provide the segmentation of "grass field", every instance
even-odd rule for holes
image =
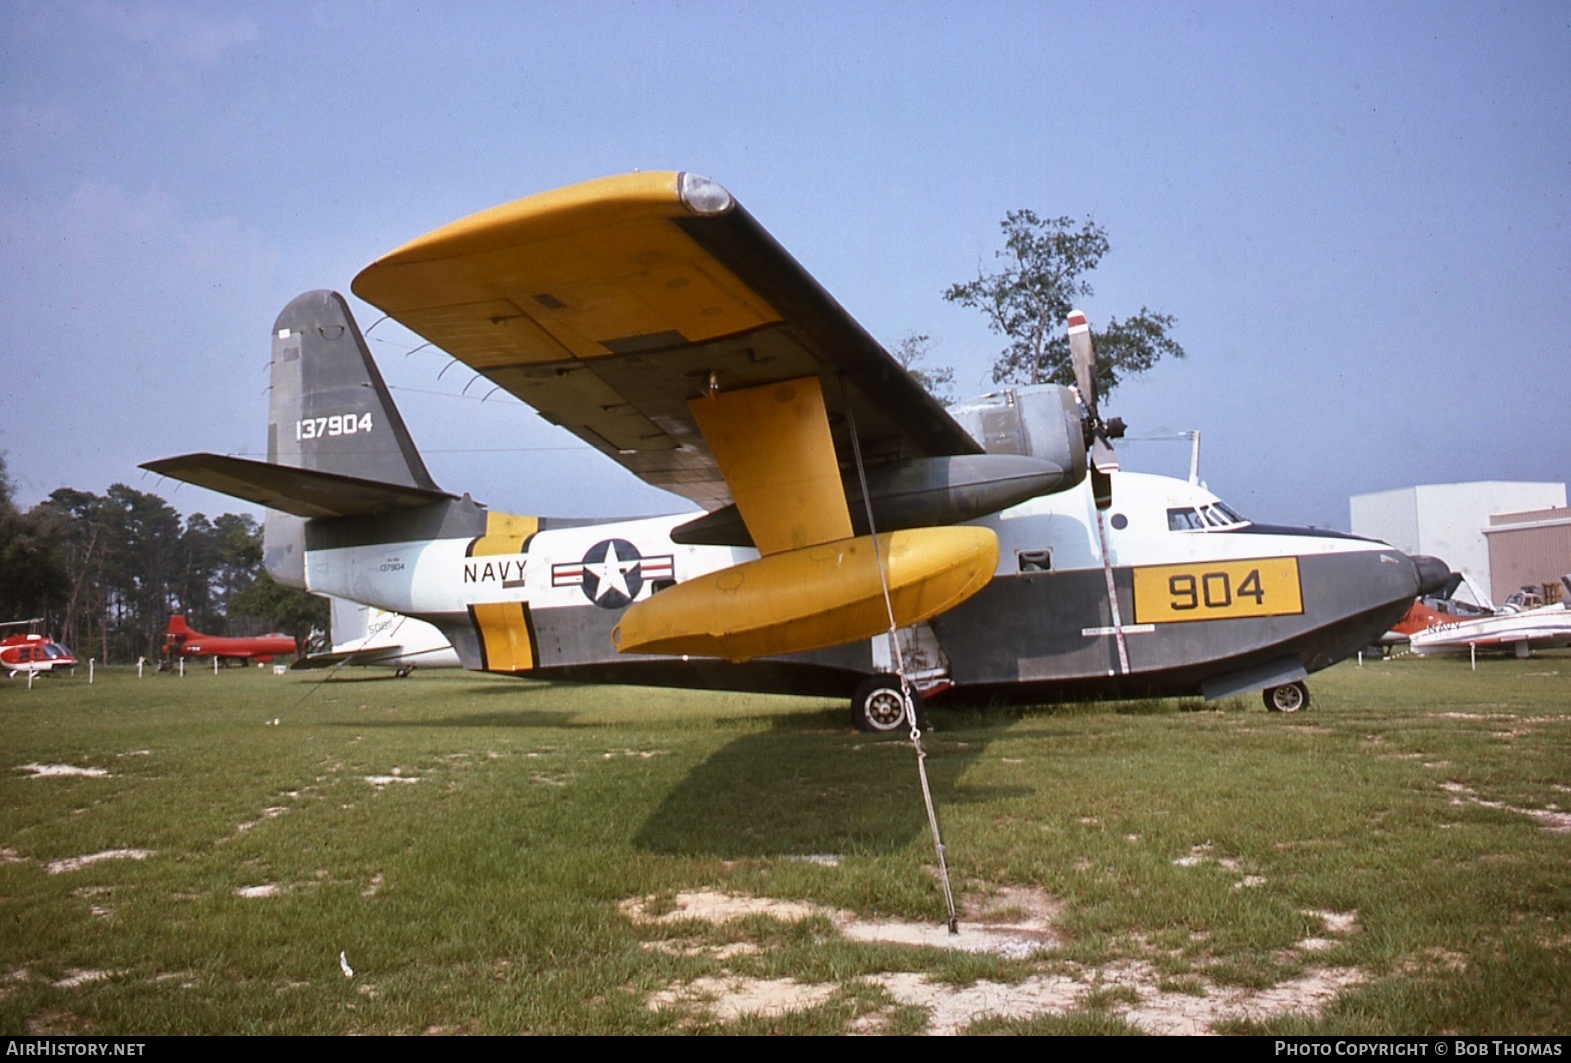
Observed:
[[[176,677],[110,670],[38,682],[0,681],[0,1033],[337,1033],[996,1032],[1567,1033],[1571,1016],[1571,655],[1523,660],[1346,663],[1311,680],[1317,709],[1293,716],[1266,715],[1257,697],[1222,704],[1158,702],[934,713],[927,762],[964,918],[961,938],[949,941],[909,743],[853,733],[840,702],[604,687],[569,688],[456,673],[342,675],[329,683],[246,668]]]

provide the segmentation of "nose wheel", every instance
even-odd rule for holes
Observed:
[[[1309,709],[1311,703],[1309,692],[1305,683],[1297,681],[1292,683],[1269,688],[1262,692],[1266,709],[1270,712],[1293,713]]]
[[[898,678],[890,675],[880,674],[868,678],[859,684],[851,699],[851,714],[853,723],[859,731],[875,733],[887,733],[895,731],[906,723],[906,707]]]

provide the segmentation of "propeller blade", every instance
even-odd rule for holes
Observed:
[[[1104,510],[1110,507],[1112,500],[1112,490],[1111,473],[1117,471],[1119,467],[1115,453],[1102,436],[1098,435],[1094,440],[1091,448],[1089,473],[1097,509]]]
[[[1068,316],[1068,338],[1076,383],[1082,401],[1093,416],[1097,416],[1097,401],[1095,377],[1095,359],[1088,320],[1083,312],[1074,309]]]
[[[1093,466],[1088,471],[1088,476],[1091,482],[1096,509],[1103,510],[1110,508],[1112,501],[1112,485],[1110,473]]]
[[[1099,435],[1093,442],[1090,455],[1093,466],[1103,472],[1112,472],[1119,470],[1119,463],[1112,448],[1103,436]]]

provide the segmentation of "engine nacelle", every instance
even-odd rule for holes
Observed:
[[[988,393],[951,408],[949,412],[989,454],[1025,455],[1048,462],[1065,471],[1065,487],[1077,485],[1086,476],[1087,456],[1083,415],[1074,390],[1056,385],[1036,385]]]

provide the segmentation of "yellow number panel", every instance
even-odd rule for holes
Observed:
[[[1136,623],[1160,623],[1301,614],[1303,609],[1297,558],[1281,557],[1233,561],[1218,561],[1134,568],[1133,573]]]

